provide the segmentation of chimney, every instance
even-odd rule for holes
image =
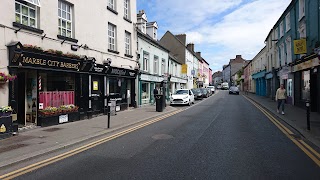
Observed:
[[[177,34],[179,35],[175,35],[185,46],[186,44],[186,34]]]
[[[201,52],[196,52],[197,55],[201,57]]]
[[[240,55],[236,55],[236,59],[242,58],[242,56]]]
[[[193,52],[194,52],[194,44],[193,43],[189,43],[188,45],[187,43],[187,48]]]

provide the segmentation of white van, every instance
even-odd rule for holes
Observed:
[[[226,90],[230,89],[229,88],[229,84],[226,82],[225,82],[221,84],[221,89]]]

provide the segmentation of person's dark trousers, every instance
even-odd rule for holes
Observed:
[[[277,109],[280,110],[280,106],[281,106],[283,113],[284,111],[284,109],[285,99],[278,99],[278,104]]]

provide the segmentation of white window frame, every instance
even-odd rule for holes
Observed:
[[[279,30],[278,26],[275,30],[275,40],[277,40],[279,38],[278,33],[278,28]]]
[[[124,17],[129,20],[131,19],[130,12],[131,14],[130,9],[130,0],[124,0]]]
[[[161,63],[161,74],[164,75],[165,73],[165,67],[166,67],[165,63],[165,59],[162,58]]]
[[[290,18],[291,20],[290,16],[291,18],[290,13],[290,11],[286,16],[285,18],[286,22],[286,32],[287,32],[291,29],[291,25]]]
[[[116,11],[116,0],[108,0],[108,7],[111,9]]]
[[[171,60],[170,67],[170,73],[173,77],[173,62]]]
[[[305,15],[305,0],[299,0],[299,20],[301,20]]]
[[[24,1],[39,7],[41,7],[40,0],[24,0]]]
[[[174,70],[176,78],[178,75],[177,65],[176,62],[174,68],[176,69]]]
[[[23,4],[17,1],[15,1],[15,22],[28,26],[35,28],[38,28],[37,13],[38,13],[37,8],[37,7],[29,3],[26,5],[27,4]],[[22,10],[24,8],[22,7],[27,8],[27,14],[24,14]],[[23,23],[22,20],[23,18],[27,18],[27,23]],[[32,10],[33,11],[35,16],[33,17],[30,16]],[[31,20],[35,21],[34,22],[34,26],[31,25]],[[19,7],[19,11],[18,13],[16,6],[18,5]],[[19,17],[19,21],[17,21],[17,17]]]
[[[286,58],[285,57],[285,51],[283,42],[280,46],[281,51],[280,49],[281,59],[281,66],[285,65]]]
[[[144,71],[148,72],[149,68],[149,58],[150,60],[149,53],[148,52],[144,52],[143,55],[143,67],[142,65],[143,71]]]
[[[108,23],[108,49],[111,50],[115,51],[117,50],[117,46],[116,46],[117,44],[116,39],[117,41],[116,36],[117,38],[116,33],[116,26],[114,24],[110,23]]]
[[[280,38],[284,36],[284,25],[283,21],[281,21],[280,26]]]
[[[64,1],[60,1],[60,0],[58,2],[58,33],[59,35],[72,38],[73,36],[73,28],[72,15],[73,9],[72,5]],[[68,27],[68,23],[69,25],[71,27]],[[62,16],[65,14],[65,17]]]
[[[292,62],[292,50],[291,45],[292,47],[291,37],[287,37],[286,40],[286,45],[287,57],[287,61],[285,62],[290,63]]]
[[[158,68],[159,70],[159,57],[155,55],[154,58],[154,65],[153,70],[154,68],[154,74],[158,74],[159,73]]]
[[[131,33],[127,31],[125,31],[125,54],[130,55],[131,55]]]

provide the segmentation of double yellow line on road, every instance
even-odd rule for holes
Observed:
[[[294,138],[294,133],[289,129],[281,123],[273,116],[261,106],[249,98],[245,96],[242,97],[244,97],[256,107],[274,124],[295,144],[307,155],[320,167],[320,154],[306,143],[306,142],[301,139],[298,140]]]
[[[176,111],[175,111],[165,115],[146,122],[141,124],[125,130],[115,134],[101,139],[96,141],[80,147],[64,153],[56,156],[36,163],[17,170],[11,172],[0,176],[0,179],[7,180],[9,180],[17,177],[30,172],[48,165],[66,158],[77,154],[104,143],[125,135],[132,132],[157,122],[174,115],[184,110],[178,110]]]

